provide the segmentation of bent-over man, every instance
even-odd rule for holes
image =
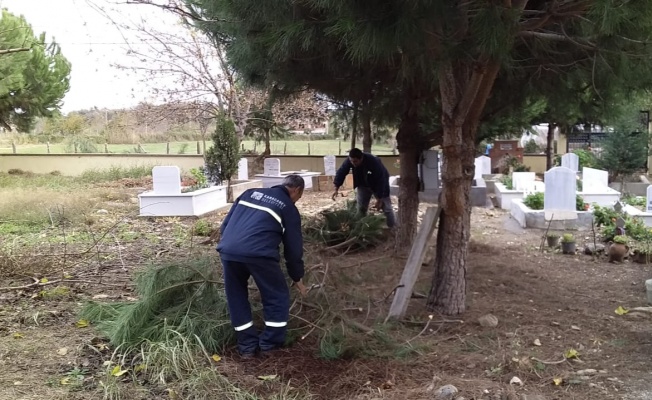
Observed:
[[[385,215],[388,228],[393,228],[396,224],[396,219],[391,203],[389,183],[389,173],[378,157],[371,154],[362,152],[359,148],[355,148],[349,151],[349,156],[337,171],[333,182],[335,191],[333,195],[333,199],[337,196],[339,189],[343,184],[346,177],[352,169],[353,171],[353,183],[356,190],[356,199],[359,211],[363,214],[367,213],[372,194],[376,199],[374,206],[376,210],[382,210]]]
[[[283,346],[286,336],[290,302],[289,290],[279,263],[280,259],[279,247],[282,242],[288,274],[303,296],[307,293],[302,281],[304,274],[303,251],[303,243],[300,214],[295,204],[302,196],[305,184],[303,178],[293,174],[286,177],[281,185],[268,188],[247,189],[235,202],[221,226],[221,239],[217,247],[224,270],[225,289],[231,322],[236,332],[239,354],[246,359],[254,356],[260,351],[264,356]],[[265,327],[260,336],[254,325],[248,295],[248,279],[252,276],[260,292],[262,301]]]

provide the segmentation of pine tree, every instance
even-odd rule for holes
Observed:
[[[553,83],[562,75],[575,71],[588,71],[594,83],[614,78],[631,79],[651,58],[645,41],[652,31],[652,4],[641,0],[624,3],[614,0],[570,1],[561,0],[451,1],[362,1],[306,0],[301,2],[240,0],[236,2],[212,0],[185,0],[202,20],[200,28],[226,43],[230,63],[244,76],[290,85],[306,85],[318,91],[328,91],[331,85],[351,85],[355,80],[351,66],[363,70],[368,81],[381,83],[383,97],[391,98],[395,115],[400,122],[397,136],[401,169],[401,188],[399,196],[401,245],[407,248],[416,230],[416,214],[418,206],[418,186],[417,165],[422,147],[436,142],[442,145],[444,160],[442,175],[441,213],[433,285],[428,302],[429,306],[447,314],[457,314],[465,310],[467,248],[470,235],[470,189],[473,178],[476,137],[481,123],[497,115],[496,110],[518,108],[527,98],[525,88],[536,86],[545,95],[555,90]],[[354,93],[348,93],[349,100],[355,101]]]
[[[0,125],[8,130],[17,129],[23,132],[29,132],[36,118],[42,116],[50,116],[61,107],[61,100],[69,89],[70,64],[62,54],[60,48],[53,40],[46,40],[45,33],[35,36],[31,27],[22,16],[18,17],[3,9],[0,21]],[[13,49],[27,49],[28,51],[2,53]]]
[[[215,133],[212,136],[213,145],[205,151],[205,164],[206,174],[211,182],[219,184],[230,181],[232,177],[237,171],[240,158],[240,146],[235,127],[233,121],[222,116],[217,119],[217,125]]]

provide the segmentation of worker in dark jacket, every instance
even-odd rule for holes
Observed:
[[[348,158],[337,171],[334,180],[334,189],[333,200],[337,195],[348,173],[353,170],[353,183],[356,190],[356,199],[359,211],[363,214],[367,213],[372,194],[376,199],[374,209],[381,210],[385,213],[388,228],[392,228],[396,225],[396,221],[390,197],[389,178],[389,173],[378,157],[368,153],[363,153],[358,147],[350,150]]]
[[[290,304],[289,290],[279,263],[280,259],[279,247],[282,242],[288,274],[303,296],[307,293],[302,281],[304,274],[303,251],[303,243],[300,214],[295,204],[302,196],[305,184],[303,178],[298,175],[288,175],[281,185],[268,188],[247,189],[234,203],[221,226],[221,239],[217,247],[224,270],[225,289],[231,322],[236,332],[239,352],[245,358],[254,357],[260,350],[264,355],[282,346],[285,341]],[[248,279],[252,276],[260,292],[263,305],[265,327],[260,336],[254,325],[248,295]]]

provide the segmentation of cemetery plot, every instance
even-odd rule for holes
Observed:
[[[153,190],[138,194],[140,212],[140,216],[158,217],[167,216],[199,216],[218,209],[227,206],[227,186],[214,186],[188,192],[181,192],[181,173],[179,167],[173,166],[157,166],[152,169]]]
[[[305,188],[309,190],[313,187],[312,177],[321,175],[321,173],[304,170],[300,171],[281,171],[281,161],[277,158],[266,158],[264,162],[264,170],[263,174],[256,174],[255,178],[262,181],[263,187],[268,188],[281,184],[287,175],[296,174],[302,177],[305,182]]]

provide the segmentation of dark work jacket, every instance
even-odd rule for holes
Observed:
[[[363,187],[367,187],[371,189],[374,195],[378,198],[384,198],[389,197],[390,193],[389,180],[389,173],[378,157],[368,153],[363,153],[362,163],[357,167],[354,167],[348,157],[337,171],[333,182],[336,187],[341,187],[348,173],[353,169],[353,180],[354,188]]]
[[[285,260],[289,276],[297,283],[304,275],[302,226],[301,218],[298,210],[290,198],[288,190],[283,186],[275,186],[271,188],[259,188],[246,190],[235,202],[221,225],[221,240],[216,248],[222,259],[239,262],[258,262],[268,260],[280,261],[279,246],[283,243]]]

